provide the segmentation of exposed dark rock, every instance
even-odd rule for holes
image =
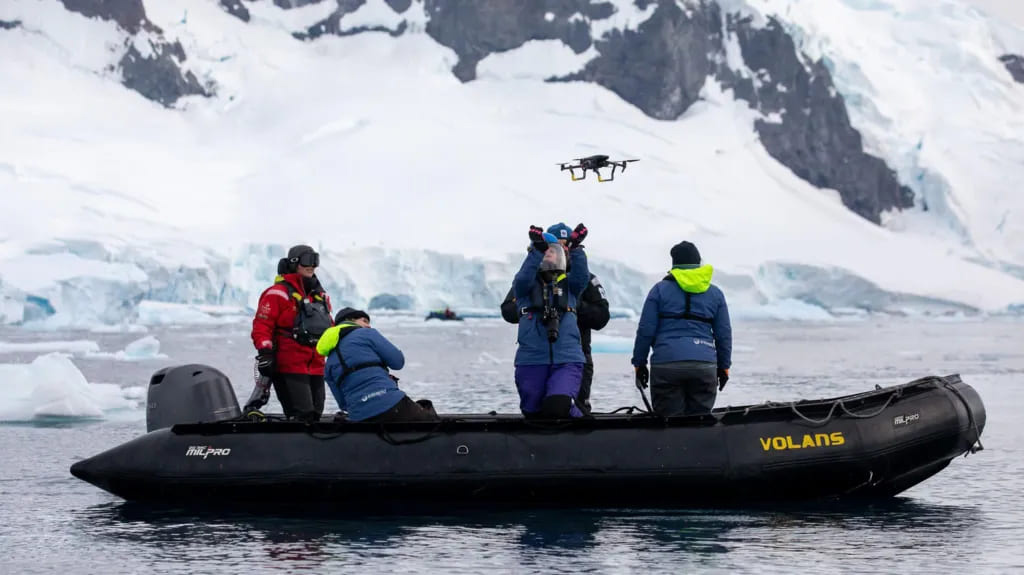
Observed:
[[[141,0],[60,0],[67,10],[78,13],[89,18],[98,18],[114,22],[121,28],[133,36],[144,30],[153,34],[149,40],[154,55],[145,57],[138,51],[130,38],[126,43],[128,48],[118,65],[122,73],[122,81],[125,86],[138,92],[145,97],[166,106],[170,106],[184,95],[211,95],[199,82],[192,72],[182,72],[180,65],[187,57],[179,42],[170,43],[162,38],[162,31],[148,20]],[[221,0],[221,5],[226,7],[233,0]]]
[[[0,20],[0,29],[7,29],[7,30],[16,28],[20,27],[21,23],[19,20],[9,21]]]
[[[274,0],[274,4],[280,8],[287,9],[296,8],[312,4],[316,4],[325,0]]]
[[[913,192],[898,182],[896,175],[881,159],[864,152],[861,134],[851,126],[844,100],[835,89],[829,72],[822,62],[805,62],[798,53],[792,39],[777,21],[771,20],[765,28],[754,28],[747,19],[729,18],[728,29],[737,36],[745,63],[755,76],[748,86],[740,86],[736,94],[750,103],[751,107],[766,115],[776,115],[773,121],[758,120],[755,125],[766,151],[801,178],[818,187],[837,189],[846,207],[872,222],[880,223],[880,213],[893,208],[905,208],[913,205]]]
[[[385,0],[385,1],[391,9],[400,14],[405,12],[411,5],[413,0]]]
[[[329,16],[325,19],[311,26],[304,32],[298,32],[291,34],[296,38],[302,40],[310,40],[315,39],[326,34],[331,35],[352,35],[355,31],[342,32],[340,22],[343,16],[355,11],[364,4],[366,0],[337,0],[338,4],[338,8]]]
[[[591,46],[589,23],[583,19],[568,19],[577,12],[589,18],[606,17],[615,11],[611,5],[604,3],[591,5],[589,0],[424,0],[426,12],[429,18],[425,31],[439,43],[454,50],[459,57],[459,61],[453,71],[457,78],[464,82],[476,79],[476,64],[488,54],[515,49],[530,40],[560,39],[576,53],[581,53]],[[549,12],[554,16],[550,21],[545,16]]]
[[[132,44],[119,64],[123,77],[123,85],[138,92],[145,97],[168,107],[174,104],[180,97],[190,95],[211,96],[191,72],[182,72],[178,65],[186,58],[180,43],[176,42],[172,44],[151,44],[154,56],[146,58]]]
[[[665,120],[675,119],[689,108],[697,99],[706,79],[715,69],[714,54],[721,50],[721,21],[717,4],[709,4],[689,17],[673,2],[661,2],[649,19],[642,23],[636,31],[613,31],[594,44],[601,56],[590,61],[583,70],[564,79],[592,81],[608,88],[652,117]]]
[[[131,34],[135,34],[142,29],[153,31],[160,30],[148,20],[141,0],[60,0],[67,10],[81,14],[86,17],[91,18],[97,17],[102,19],[116,22],[119,26]]]
[[[1024,83],[1024,57],[1012,54],[1006,54],[999,58],[1006,68],[1010,73],[1015,81],[1019,83]]]
[[[242,2],[241,0],[219,0],[219,5],[228,13],[245,22],[250,21],[250,14],[246,6]]]

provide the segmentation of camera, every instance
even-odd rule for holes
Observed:
[[[553,308],[549,303],[545,305],[543,320],[547,333],[548,341],[552,343],[558,339],[559,335],[560,319],[557,310]]]

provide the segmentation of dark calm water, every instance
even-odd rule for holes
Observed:
[[[793,572],[924,573],[1001,573],[1024,569],[1024,321],[975,322],[889,320],[832,324],[764,323],[737,324],[733,377],[719,401],[719,405],[828,396],[902,382],[927,374],[959,373],[982,394],[989,414],[982,453],[954,461],[946,470],[891,502],[866,508],[830,507],[713,511],[590,509],[574,511],[512,510],[404,517],[305,512],[301,514],[215,512],[132,505],[69,476],[71,463],[144,433],[144,412],[139,408],[108,412],[102,420],[55,419],[0,424],[0,573],[191,573],[622,572],[789,573]],[[514,331],[495,320],[444,324],[391,318],[377,325],[405,351],[410,364],[400,373],[402,386],[415,397],[430,397],[441,411],[515,411],[517,402],[511,379]],[[153,330],[169,359],[135,362],[75,357],[73,361],[91,381],[143,386],[153,370],[169,364],[197,362],[219,366],[232,377],[240,397],[249,394],[252,352],[244,325]],[[623,349],[635,325],[616,320],[602,334],[594,393],[596,410],[639,404]],[[44,334],[0,330],[0,342],[93,338],[104,351],[117,351],[139,334]],[[0,354],[0,363],[28,362],[38,353]]]

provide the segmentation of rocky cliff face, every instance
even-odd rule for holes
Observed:
[[[60,0],[66,9],[90,18],[97,18],[114,22],[132,37],[145,32],[150,49],[148,54],[140,53],[134,42],[126,41],[126,50],[118,65],[125,86],[138,92],[148,99],[169,107],[183,96],[190,95],[210,96],[212,92],[202,85],[192,73],[181,69],[181,65],[186,59],[186,54],[179,42],[169,42],[163,38],[161,29],[148,20],[141,0]]]
[[[884,211],[912,206],[914,196],[882,159],[865,153],[860,133],[851,126],[843,98],[837,92],[826,66],[801,54],[782,25],[774,20],[760,26],[737,14],[724,13],[717,0],[633,0],[637,9],[652,11],[636,29],[621,26],[595,35],[595,25],[615,16],[618,9],[613,3],[587,0],[385,0],[398,15],[406,12],[414,2],[420,2],[427,17],[426,34],[459,55],[452,73],[464,83],[475,80],[477,64],[489,54],[514,49],[531,40],[559,40],[578,54],[593,48],[597,55],[577,73],[550,81],[586,81],[603,85],[656,120],[675,120],[700,98],[701,89],[711,76],[763,115],[754,125],[767,151],[801,178],[817,187],[837,189],[846,207],[876,224]],[[186,94],[210,95],[212,91],[180,66],[187,58],[180,44],[165,41],[160,30],[147,19],[141,0],[61,0],[68,10],[112,21],[131,35],[146,33],[153,50],[144,56],[130,44],[119,64],[126,86],[167,107]],[[328,1],[338,6],[328,17],[293,36],[307,42],[326,34],[347,35],[380,30],[396,36],[406,32],[405,22],[393,29],[378,27],[341,28],[343,19],[365,4],[366,0],[272,0],[276,6],[288,9]],[[217,0],[222,9],[243,21],[249,20],[248,0]],[[1020,82],[1024,76],[1024,60],[1006,55],[1002,60]],[[738,45],[742,63],[728,57],[729,49]]]

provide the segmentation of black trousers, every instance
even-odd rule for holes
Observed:
[[[652,365],[650,387],[654,411],[662,416],[689,415],[708,413],[712,410],[717,396],[717,364],[712,362],[692,361],[679,361]]]
[[[276,395],[283,408],[286,417],[307,421],[318,421],[323,412],[325,400],[325,388],[324,377],[319,375],[295,374],[277,373],[272,380]]]
[[[590,395],[594,372],[594,367],[592,355],[588,352],[585,352],[585,362],[583,368],[581,383],[579,391],[576,398],[576,405],[580,410],[589,415],[591,411]]]
[[[441,421],[429,400],[422,400],[414,401],[407,397],[403,397],[395,406],[388,410],[364,421],[377,423],[408,422],[428,421],[432,422]]]

